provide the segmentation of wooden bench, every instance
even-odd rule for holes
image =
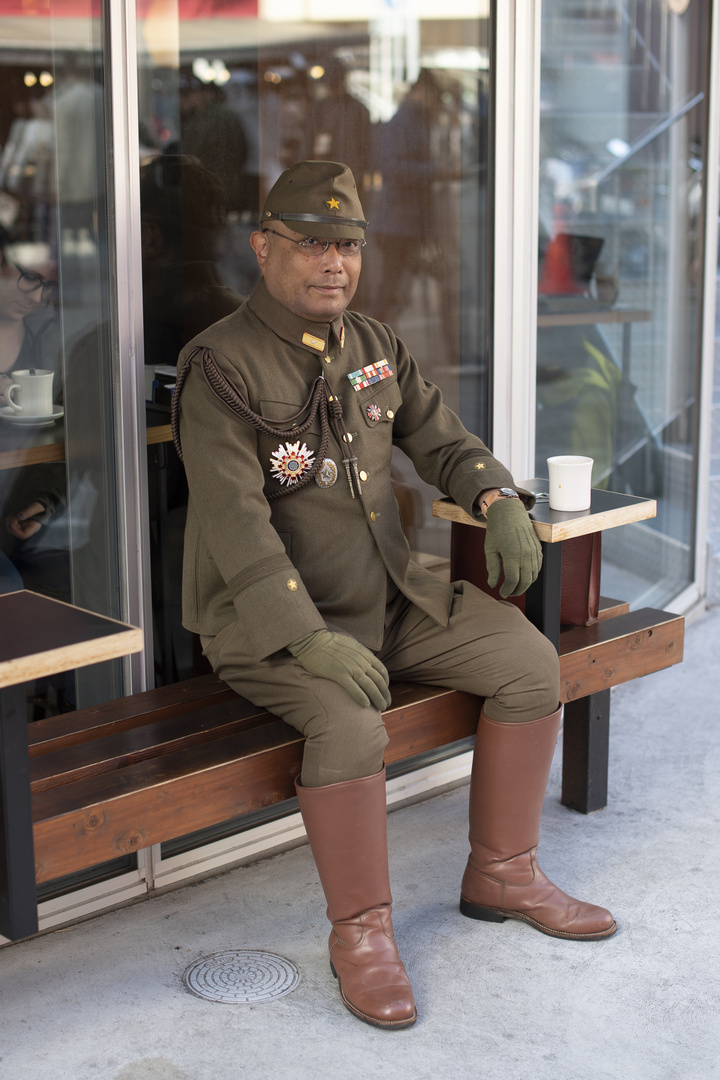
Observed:
[[[156,844],[213,826],[291,798],[302,757],[302,736],[282,721],[242,699],[211,674],[39,722],[29,725],[32,804],[37,883],[43,883]],[[630,612],[624,603],[603,601],[600,621],[593,626],[569,629],[561,635],[560,659],[563,702],[567,704],[564,737],[563,802],[580,810],[592,809],[607,782],[607,749],[588,742],[587,703],[616,685],[682,661],[683,617],[652,609]],[[466,693],[412,684],[394,684],[392,690],[393,703],[384,716],[389,736],[386,760],[391,765],[474,736],[481,701]],[[574,704],[580,703],[580,714],[574,716]]]

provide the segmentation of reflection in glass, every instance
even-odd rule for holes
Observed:
[[[362,0],[333,21],[285,21],[238,3],[223,6],[224,17],[187,18],[182,8],[138,0],[139,82],[141,156],[156,163],[168,156],[191,159],[213,176],[224,194],[220,228],[213,227],[212,252],[203,256],[217,281],[235,294],[248,295],[258,280],[257,262],[248,242],[267,192],[284,169],[301,159],[340,160],[350,165],[357,180],[368,227],[360,285],[351,306],[390,324],[413,352],[425,376],[440,386],[448,403],[472,430],[489,440],[487,399],[489,327],[487,273],[491,258],[488,221],[489,23],[487,5],[479,0],[475,19],[449,5],[442,20],[422,19],[401,4],[380,15]],[[160,493],[153,516],[156,679],[166,682],[194,672],[199,662],[196,646],[180,625],[179,580],[184,503],[172,445],[157,442],[149,459],[149,486]],[[449,529],[432,517],[433,488],[424,487],[399,454],[396,465],[396,492],[408,539],[418,558],[441,574],[449,574]],[[144,258],[145,344],[151,423],[165,426],[173,371],[167,357],[178,344],[169,326],[161,327],[146,298],[159,288],[156,270]],[[178,250],[186,245],[193,222],[193,201],[181,179],[180,208],[170,223]],[[180,290],[190,306],[193,288],[186,251]],[[141,187],[143,221],[150,198]]]
[[[660,607],[693,580],[696,454],[703,197],[702,163],[705,150],[707,68],[710,4],[701,0],[677,15],[660,0],[568,10],[561,0],[546,0],[542,10],[540,214],[538,286],[536,473],[546,476],[546,457],[558,453],[580,453],[594,457],[594,485],[659,500],[656,520],[605,535],[604,590],[610,594]]]
[[[112,411],[113,397],[109,315],[104,100],[99,18],[77,16],[63,36],[65,48],[56,49],[58,25],[48,10],[34,16],[2,15],[0,41],[14,43],[0,48],[0,582],[31,589],[113,617],[120,616]],[[123,693],[118,663],[93,666],[28,685],[30,719],[116,697]],[[50,375],[53,387],[46,401],[35,389],[44,372]],[[19,401],[22,409],[14,411],[10,399]],[[22,387],[7,395],[13,382]]]

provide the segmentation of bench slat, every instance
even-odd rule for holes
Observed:
[[[214,675],[210,674],[190,679],[173,685],[139,693],[95,706],[36,721],[28,726],[29,749],[31,757],[66,746],[90,740],[113,731],[122,731],[147,723],[149,717],[160,718],[164,715],[173,715],[193,710],[202,698],[231,700],[235,696],[232,690]]]
[[[32,794],[77,781],[83,777],[104,774],[186,747],[191,747],[222,738],[242,728],[246,729],[265,722],[269,715],[233,693],[232,699],[202,705],[191,712],[175,714],[89,741],[62,747],[58,750],[30,760],[31,788]]]

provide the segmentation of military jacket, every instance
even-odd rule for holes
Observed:
[[[390,479],[392,446],[396,445],[409,456],[420,476],[477,517],[474,501],[481,490],[513,484],[512,476],[443,402],[439,389],[423,379],[411,354],[387,326],[349,310],[328,325],[305,321],[274,300],[261,281],[251,297],[235,312],[198,335],[180,354],[179,369],[190,363],[177,406],[179,433],[189,488],[183,576],[183,621],[188,630],[212,636],[237,619],[247,655],[260,660],[319,628],[342,629],[374,651],[382,644],[389,577],[399,590],[440,625],[448,623],[453,588],[411,559]],[[318,422],[296,442],[260,432],[233,413],[214,393],[201,369],[198,347],[210,350],[217,366],[254,412],[275,422],[287,420],[302,410],[314,380],[321,374],[340,403],[360,472],[363,495],[352,496],[341,462],[347,451],[333,435],[326,455],[331,463],[318,481],[269,502],[266,496],[289,482],[278,465],[293,447],[302,460],[310,462],[321,444]]]

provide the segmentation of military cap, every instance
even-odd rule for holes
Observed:
[[[344,163],[321,161],[300,161],[282,173],[268,194],[261,216],[261,225],[272,220],[282,221],[291,229],[302,234],[335,239],[343,238],[362,239],[368,223],[364,217],[352,171]]]

